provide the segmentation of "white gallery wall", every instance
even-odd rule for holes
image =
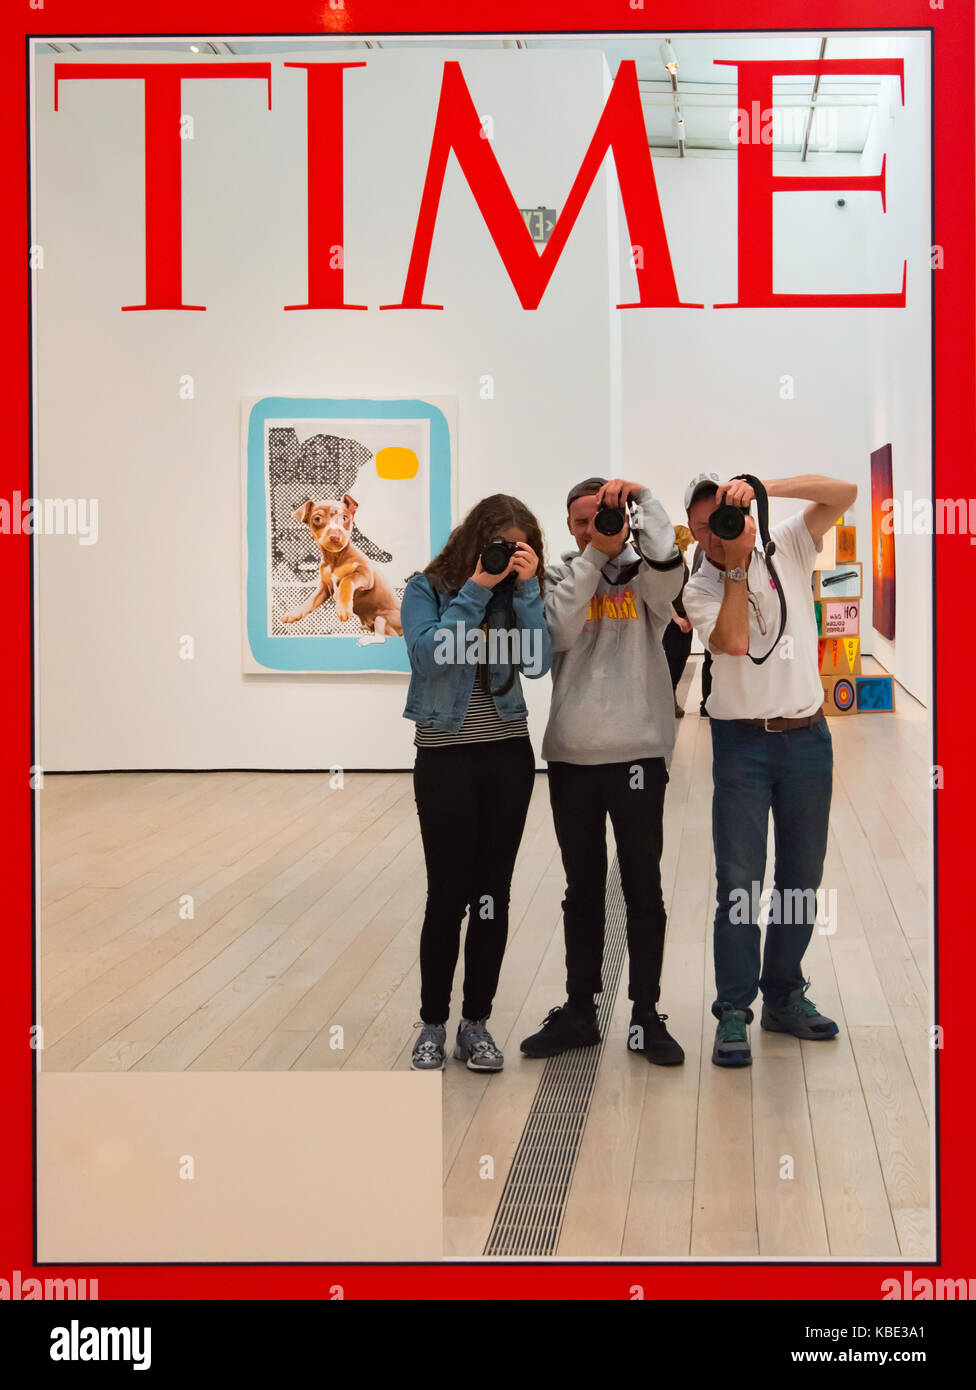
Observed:
[[[929,103],[927,39],[910,37],[847,40],[840,36],[829,39],[829,56],[899,57],[905,61],[905,106],[899,106],[897,78],[882,78],[881,100],[862,156],[812,156],[807,165],[776,159],[775,175],[853,176],[878,174],[886,152],[886,212],[877,193],[837,190],[774,195],[774,291],[782,293],[889,293],[901,289],[902,263],[908,261],[906,308],[713,309],[649,312],[623,311],[623,450],[626,473],[655,488],[674,520],[681,520],[684,485],[698,471],[714,471],[726,478],[745,471],[766,478],[819,472],[856,482],[860,493],[851,514],[857,528],[858,557],[867,572],[861,614],[861,648],[874,656],[918,699],[929,704],[931,672],[931,538],[896,536],[896,643],[888,643],[872,628],[870,453],[885,443],[893,444],[893,493],[931,496],[931,324]],[[654,167],[680,299],[709,306],[737,300],[737,164],[735,158],[656,158]],[[621,221],[619,248],[629,298],[627,229]],[[773,501],[772,520],[782,519],[800,504]]]
[[[931,378],[932,290],[938,283],[932,250],[938,234],[931,229],[930,196],[931,167],[929,133],[922,115],[929,110],[928,44],[923,38],[907,41],[887,40],[890,49],[905,58],[906,101],[902,109],[895,79],[885,79],[885,117],[876,125],[863,157],[877,168],[886,131],[892,133],[898,158],[889,153],[887,168],[890,219],[886,219],[873,231],[872,249],[887,261],[904,253],[908,260],[907,308],[894,315],[873,309],[866,314],[867,340],[864,356],[870,372],[869,407],[871,448],[892,443],[892,495],[903,505],[906,493],[917,499],[933,499]],[[913,533],[895,535],[896,605],[895,642],[873,633],[873,654],[925,705],[931,704],[933,536]],[[869,515],[870,495],[858,515]]]
[[[928,491],[928,85],[922,40],[882,40],[906,57],[906,106],[880,124],[860,163],[872,174],[888,150],[888,217],[875,194],[849,194],[842,213],[832,193],[776,197],[776,289],[829,293],[896,289],[908,258],[909,310],[615,310],[635,294],[612,162],[607,160],[537,312],[523,311],[453,156],[445,180],[424,298],[445,311],[379,311],[402,298],[445,58],[459,57],[479,113],[491,119],[493,147],[518,205],[562,208],[605,101],[610,76],[599,51],[373,51],[345,77],[345,298],[369,312],[283,312],[306,298],[305,75],[272,58],[272,111],[262,82],[188,82],[182,104],[194,116],[195,138],[183,144],[184,299],[207,313],[121,313],[144,298],[143,92],[137,83],[68,82],[53,112],[53,58],[36,58],[36,238],[46,258],[36,281],[37,495],[99,498],[99,542],[87,547],[64,535],[36,541],[40,759],[45,768],[411,767],[413,725],[401,718],[406,677],[242,675],[239,401],[260,395],[455,396],[458,401],[458,516],[489,491],[514,491],[538,512],[551,553],[566,547],[565,489],[585,474],[621,472],[651,483],[678,521],[684,481],[692,472],[832,473],[858,481],[859,558],[865,559],[870,536],[869,451],[892,442],[896,486]],[[736,161],[656,158],[653,163],[681,299],[712,304],[736,299]],[[927,699],[927,554],[898,537],[898,641],[878,656],[918,698]],[[549,680],[525,683],[537,750],[549,698]],[[869,593],[862,622],[865,650],[872,651]],[[180,399],[180,377],[194,376],[194,399]],[[183,636],[194,637],[194,660],[179,659]]]
[[[617,333],[607,171],[601,171],[538,312],[523,311],[455,159],[448,164],[424,298],[444,311],[379,311],[401,299],[426,170],[444,60],[458,55],[479,114],[491,120],[494,150],[519,205],[561,207],[604,105],[610,77],[601,53],[427,51],[373,52],[345,77],[345,300],[370,305],[368,312],[283,312],[306,297],[305,75],[274,56],[271,110],[261,81],[186,83],[182,104],[194,116],[195,138],[183,144],[184,301],[208,306],[205,313],[121,313],[120,306],[144,301],[142,86],[119,81],[65,83],[54,114],[51,59],[37,62],[37,239],[45,248],[45,269],[38,279],[38,493],[100,498],[100,538],[87,549],[68,537],[43,537],[37,546],[41,764],[48,768],[411,767],[413,725],[402,717],[405,676],[241,675],[241,540],[239,402],[254,395],[455,396],[459,404],[457,517],[489,492],[513,492],[530,504],[551,536],[565,523],[564,497],[573,480],[605,469],[617,417],[612,415],[611,336]],[[551,685],[526,680],[535,746],[539,747]],[[180,400],[180,377],[194,376],[195,398]],[[194,637],[194,660],[179,659],[184,634]]]

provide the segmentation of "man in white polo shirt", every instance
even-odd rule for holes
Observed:
[[[709,518],[721,504],[746,508],[756,497],[750,482],[740,478],[720,485],[716,474],[693,478],[684,494],[689,526],[704,555],[700,569],[684,588],[684,607],[712,661],[712,687],[707,702],[713,752],[713,831],[717,884],[714,942],[716,997],[711,1009],[718,1021],[712,1061],[726,1067],[752,1063],[747,1030],[757,992],[763,995],[761,1027],[814,1041],[837,1036],[837,1024],[821,1015],[808,996],[801,963],[812,933],[826,847],[832,784],[832,741],[823,710],[811,576],[823,536],[857,497],[856,485],[816,475],[766,481],[768,497],[796,498],[809,504],[769,531],[776,550],[770,556],[786,602],[787,616],[780,641],[781,604],[750,514],[740,536],[722,541],[709,527]],[[761,959],[758,905],[765,874],[769,812],[773,815],[776,852],[773,890]]]

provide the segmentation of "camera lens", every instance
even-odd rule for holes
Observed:
[[[481,556],[482,568],[488,573],[494,575],[503,573],[508,567],[514,547],[500,542],[494,542],[486,546]]]
[[[594,525],[596,530],[605,536],[617,535],[623,529],[624,521],[624,513],[620,508],[610,507],[599,507],[594,518]]]
[[[730,540],[736,538],[743,533],[747,509],[729,505],[721,505],[708,517],[708,525],[715,535],[724,540]]]

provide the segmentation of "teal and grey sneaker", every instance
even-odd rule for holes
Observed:
[[[503,1070],[504,1058],[487,1029],[484,1020],[472,1021],[462,1019],[458,1029],[453,1058],[466,1062],[468,1068],[474,1071],[481,1071],[493,1072]]]
[[[820,1013],[815,1004],[805,996],[811,984],[808,979],[802,987],[798,987],[789,994],[785,1003],[778,1006],[772,1006],[764,1001],[761,1013],[761,1027],[767,1031],[786,1032],[805,1040],[826,1040],[837,1036],[839,1031],[837,1023]]]
[[[720,1066],[730,1067],[749,1066],[752,1061],[746,1026],[746,1011],[726,1007],[722,1013],[717,1026],[712,1056],[713,1063]]]
[[[445,1063],[446,1029],[443,1024],[439,1025],[426,1024],[421,1021],[413,1026],[421,1030],[418,1038],[414,1045],[411,1058],[411,1070],[429,1070],[442,1069]]]

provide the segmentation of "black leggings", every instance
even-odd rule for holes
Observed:
[[[465,944],[462,1014],[466,1019],[479,1020],[490,1014],[507,939],[509,901],[512,876],[534,782],[535,758],[528,736],[508,739],[417,749],[414,771],[414,787],[427,870],[427,902],[420,943],[421,1019],[428,1024],[444,1024],[449,1017],[452,984],[459,953],[461,922],[470,908]]]

